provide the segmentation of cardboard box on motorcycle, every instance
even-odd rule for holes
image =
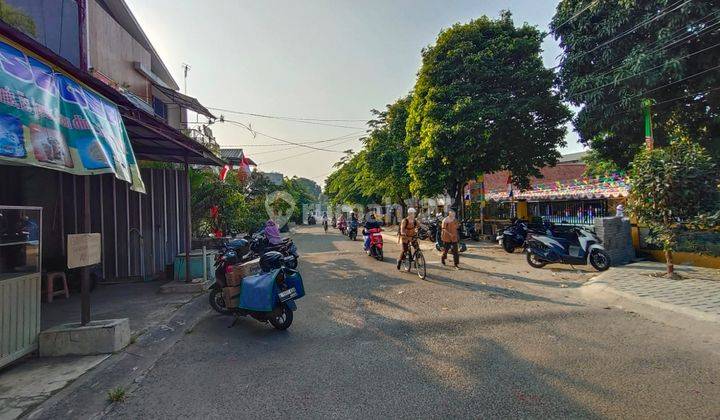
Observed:
[[[232,272],[226,273],[226,278],[227,286],[230,287],[240,286],[243,278],[251,275],[259,273],[259,259],[255,259],[243,263],[232,266]]]

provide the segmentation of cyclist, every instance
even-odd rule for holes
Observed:
[[[402,250],[397,262],[397,269],[400,270],[402,261],[407,253],[407,258],[411,258],[410,247],[411,244],[417,234],[417,230],[419,223],[415,218],[416,214],[416,209],[411,207],[408,210],[408,216],[401,221],[399,232],[399,239],[402,243]]]

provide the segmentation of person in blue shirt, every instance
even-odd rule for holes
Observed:
[[[371,213],[369,217],[365,223],[363,232],[364,238],[364,249],[369,250],[371,237],[369,233],[369,229],[380,228],[382,224],[374,218],[376,217]]]

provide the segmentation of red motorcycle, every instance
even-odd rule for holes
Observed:
[[[382,229],[378,227],[379,228],[372,228],[364,232],[365,236],[369,236],[369,245],[366,251],[368,255],[373,257],[379,261],[383,261],[383,244]]]

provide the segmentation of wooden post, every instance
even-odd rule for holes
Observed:
[[[185,241],[185,282],[192,282],[191,276],[190,263],[191,239],[191,207],[190,186],[189,165],[187,156],[185,156],[185,175],[186,197],[186,218]]]
[[[81,325],[87,325],[91,320],[90,291],[90,267],[86,266],[81,269]],[[86,175],[84,178],[84,206],[83,210],[84,228],[84,233],[91,233],[90,202],[90,175]]]

